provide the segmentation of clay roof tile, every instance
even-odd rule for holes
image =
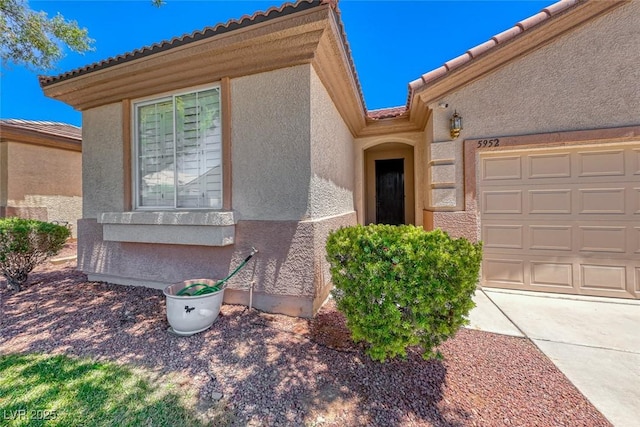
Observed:
[[[563,0],[565,1],[560,1],[553,4],[543,9],[543,11],[548,12],[549,16],[553,16],[565,10],[570,7],[574,6],[578,1],[579,0]]]
[[[491,39],[487,41],[470,49],[466,52],[473,58],[475,58],[478,56],[494,47],[497,43],[495,40]]]
[[[451,60],[447,61],[444,65],[446,67],[447,71],[451,71],[451,70],[459,67],[470,61],[473,58],[468,53],[464,53],[464,54],[457,57]]]
[[[379,120],[391,118],[399,117],[408,113],[407,106],[399,106],[397,107],[385,108],[381,109],[371,110],[367,112],[367,118],[374,120]]]
[[[444,66],[435,69],[427,73],[422,75],[422,79],[424,83],[428,83],[447,74],[448,69]]]
[[[520,26],[514,26],[500,33],[493,36],[492,39],[498,44],[502,44],[512,39],[524,31]]]
[[[543,10],[535,15],[532,16],[521,21],[516,25],[525,31],[536,25],[537,25],[546,20],[551,15]]]

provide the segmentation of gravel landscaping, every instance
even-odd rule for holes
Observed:
[[[329,301],[313,321],[263,313],[240,306],[223,305],[219,319],[208,331],[189,337],[169,335],[162,292],[152,289],[88,282],[85,275],[75,270],[75,262],[42,266],[30,275],[29,283],[21,293],[11,293],[0,280],[0,354],[33,352],[82,356],[140,366],[181,379],[180,386],[199,394],[200,402],[196,410],[209,417],[214,425],[301,426],[609,426],[606,420],[530,341],[524,339],[464,329],[440,348],[445,360],[423,361],[415,348],[406,360],[380,364],[369,360],[360,347],[351,342],[343,317]],[[70,245],[65,254],[74,252]]]

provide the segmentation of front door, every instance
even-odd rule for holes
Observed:
[[[381,224],[399,225],[405,223],[404,192],[404,159],[397,159],[375,160],[376,188],[376,223]]]

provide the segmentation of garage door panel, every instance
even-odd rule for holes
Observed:
[[[579,214],[625,214],[625,188],[600,188],[580,189],[578,193],[579,209]]]
[[[557,215],[552,221],[536,219],[519,221],[503,218],[494,218],[483,221],[481,228],[481,239],[484,244],[484,253],[490,253],[529,256],[538,256],[547,254],[551,256],[565,256],[599,258],[628,259],[631,255],[640,260],[640,227],[634,227],[636,223],[632,221],[617,221],[621,225],[609,226],[600,220],[582,221],[573,221],[569,219],[559,220]]]
[[[640,187],[634,186],[629,182],[613,186],[609,183],[594,183],[587,185],[569,183],[562,187],[550,184],[531,186],[525,184],[491,187],[481,190],[481,204],[482,214],[489,218],[498,218],[493,215],[505,215],[515,218],[513,215],[527,214],[537,216],[547,215],[574,216],[576,220],[597,220],[610,221],[612,216],[619,216],[613,220],[621,219],[640,220]]]
[[[484,158],[482,161],[482,179],[485,181],[493,181],[497,180],[501,181],[508,180],[520,180],[522,177],[522,171],[521,158],[518,154],[517,156],[492,157]]]
[[[536,262],[535,262],[531,262],[531,286],[556,287],[566,288],[566,290],[570,290],[574,287],[573,280],[573,264],[569,263]]]
[[[571,214],[572,209],[571,206],[571,189],[546,189],[542,190],[528,190],[528,212],[531,214]]]
[[[578,226],[579,243],[579,251],[584,252],[609,253],[626,253],[626,227],[604,226]]]
[[[629,155],[631,164],[631,169],[633,174],[636,175],[640,175],[640,149],[633,149],[632,151],[631,149],[631,154]]]
[[[596,264],[581,264],[581,288],[586,289],[594,289],[605,290],[622,291],[626,291],[626,270],[625,266],[600,265]]]
[[[640,298],[640,146],[634,143],[585,148],[581,147],[518,151],[481,153],[480,162],[483,168],[478,189],[481,221],[481,238],[484,243],[482,282],[483,286],[601,296]]]
[[[619,150],[605,151],[600,150],[588,151],[583,151],[578,153],[578,177],[585,177],[608,176],[625,176],[625,170],[624,150],[620,149]]]
[[[483,271],[485,278],[488,282],[497,283],[517,285],[524,285],[524,262],[521,260],[508,259],[492,258],[486,258],[483,262]]]
[[[522,214],[522,190],[494,190],[492,191],[483,191],[482,195],[483,207],[483,213],[490,214]]]
[[[485,225],[483,228],[482,239],[486,248],[498,248],[523,249],[523,226],[519,225]]]
[[[568,225],[561,225],[557,226],[551,225],[532,225],[528,227],[529,229],[529,249],[534,250],[568,251],[572,251],[572,226]]]
[[[531,179],[556,178],[569,178],[571,175],[571,161],[569,153],[562,153],[558,154],[547,154],[531,155],[527,156],[528,160],[528,177]]]

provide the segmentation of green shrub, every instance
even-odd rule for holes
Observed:
[[[6,278],[9,289],[19,291],[22,285],[27,281],[28,275],[37,265],[43,262],[49,257],[60,252],[71,232],[66,227],[41,221],[12,217],[0,219],[0,272]]]
[[[469,321],[464,318],[474,306],[472,298],[476,288],[482,255],[481,243],[473,244],[465,239],[453,239],[441,230],[426,232],[421,227],[409,226],[369,225],[342,228],[331,233],[327,241],[327,258],[330,264],[334,288],[332,294],[340,311],[344,313],[354,341],[367,343],[367,353],[374,360],[384,361],[389,358],[406,357],[406,347],[417,345],[424,349],[423,357],[427,359],[441,356],[433,350],[442,342],[456,333],[459,328]]]

